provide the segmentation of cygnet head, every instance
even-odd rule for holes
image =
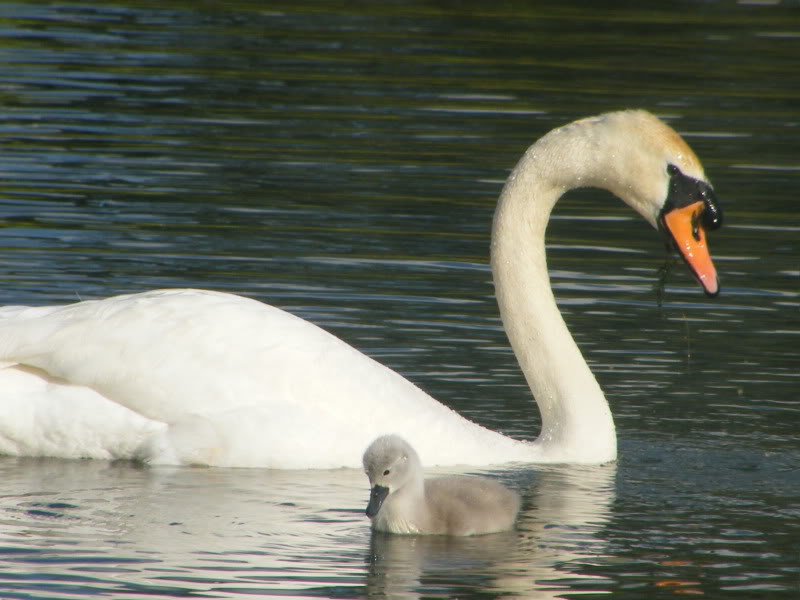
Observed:
[[[374,518],[378,513],[382,504],[389,494],[414,481],[423,482],[423,473],[420,460],[415,450],[402,438],[396,435],[383,435],[372,442],[365,452],[363,458],[363,465],[371,487],[370,499],[366,511],[367,516]]]

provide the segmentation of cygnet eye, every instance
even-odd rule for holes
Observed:
[[[390,474],[390,469],[386,469],[383,473],[384,476],[386,476]]]

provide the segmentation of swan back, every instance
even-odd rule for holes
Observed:
[[[374,529],[394,533],[411,534],[475,535],[504,531],[512,528],[520,507],[520,498],[517,493],[488,478],[459,476],[452,476],[425,480],[419,458],[413,448],[403,439],[395,434],[378,437],[367,449],[362,460],[371,486],[370,501],[367,508]]]
[[[42,455],[97,457],[96,441],[125,434],[128,446],[144,444],[135,454],[148,462],[289,468],[316,468],[359,467],[363,450],[378,432],[402,431],[432,464],[486,463],[524,459],[530,452],[529,446],[478,426],[439,403],[404,378],[311,323],[279,309],[247,298],[211,290],[159,290],[63,306],[39,307],[10,307],[0,312],[0,402],[2,406],[25,406],[39,426],[23,427],[13,415],[0,425],[0,453],[6,445],[2,439],[7,431],[9,452]],[[111,412],[104,418],[98,414],[65,427],[70,411],[60,410],[61,424],[51,416],[50,406],[59,402],[42,402],[41,397],[63,386],[71,397],[83,390],[91,407],[104,398]],[[146,440],[138,423],[131,422],[129,436],[121,425],[114,435],[93,436],[86,424],[117,420],[120,413],[140,415],[165,432]],[[83,432],[58,452],[51,451],[51,440],[66,431]],[[420,421],[452,438],[451,445],[442,449],[437,437],[418,425]],[[33,374],[17,370],[30,368],[47,378],[37,383]],[[109,452],[119,458],[117,442]],[[50,433],[37,433],[46,424]],[[34,439],[22,434],[30,429]]]

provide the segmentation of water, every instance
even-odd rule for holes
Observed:
[[[800,16],[794,3],[643,3],[615,9],[569,0],[550,5],[394,3],[355,4],[230,2],[218,5],[164,2],[5,3],[0,7],[1,81],[0,304],[66,302],[158,287],[194,286],[240,292],[280,306],[319,323],[478,422],[520,438],[533,439],[538,421],[497,317],[487,260],[491,215],[502,181],[525,147],[550,128],[579,117],[628,106],[645,107],[670,120],[700,155],[726,212],[726,225],[709,239],[722,279],[722,296],[708,301],[680,264],[671,269],[662,306],[654,289],[665,252],[656,234],[605,193],[579,190],[560,203],[548,231],[549,263],[561,309],[611,401],[620,437],[619,464],[602,468],[524,467],[488,472],[522,491],[525,501],[518,532],[470,540],[421,539],[371,535],[364,515],[367,482],[360,472],[273,472],[260,470],[147,468],[126,464],[0,457],[0,598],[157,597],[565,597],[588,592],[635,598],[698,594],[716,598],[795,597],[800,589],[800,409],[797,403],[800,321],[799,218],[796,210]]]

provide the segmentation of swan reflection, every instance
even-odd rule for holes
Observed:
[[[615,464],[589,467],[553,467],[518,473],[518,479],[531,478],[533,483],[523,493],[523,506],[516,531],[466,538],[443,536],[406,536],[374,532],[370,541],[368,583],[369,597],[420,597],[432,585],[448,587],[448,593],[457,593],[457,588],[478,588],[486,591],[529,597],[535,592],[537,598],[558,597],[567,589],[558,582],[568,578],[571,586],[579,579],[591,580],[595,578],[570,567],[571,562],[586,563],[600,558],[606,552],[602,529],[609,518],[614,496]],[[598,578],[597,586],[601,586],[603,580]]]
[[[370,490],[363,471],[354,469],[303,471],[167,467],[153,468],[101,461],[0,458],[3,493],[0,499],[0,544],[15,556],[13,570],[34,575],[45,565],[50,565],[49,578],[71,580],[76,572],[111,564],[125,565],[124,571],[79,584],[114,597],[126,594],[131,586],[170,585],[160,596],[247,594],[253,596],[341,596],[342,589],[354,589],[354,595],[413,597],[428,593],[432,584],[451,595],[485,589],[518,596],[558,596],[560,579],[589,581],[581,572],[586,564],[602,558],[606,551],[602,531],[613,502],[616,466],[525,468],[489,472],[523,494],[523,508],[515,531],[474,537],[372,535],[363,509]]]

